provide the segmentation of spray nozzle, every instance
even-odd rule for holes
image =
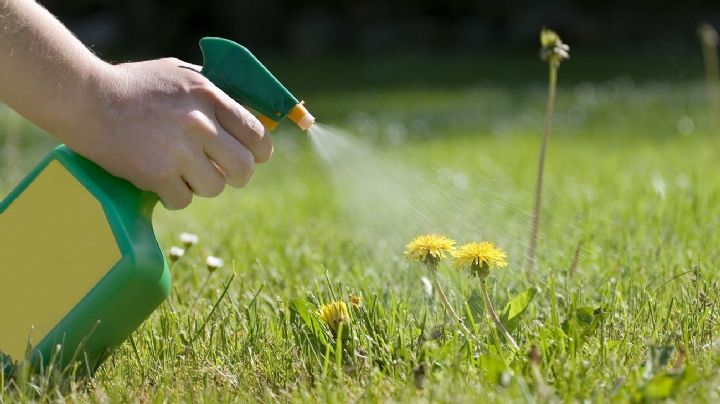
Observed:
[[[200,45],[204,58],[202,74],[238,102],[257,111],[259,120],[269,130],[274,129],[280,121],[287,116],[303,130],[309,129],[313,124],[315,119],[308,111],[267,69],[248,49],[232,41],[221,38],[206,37],[201,39]]]
[[[299,128],[303,130],[307,130],[313,125],[315,121],[315,117],[308,111],[304,105],[304,101],[302,101],[296,105],[289,111],[288,116]]]

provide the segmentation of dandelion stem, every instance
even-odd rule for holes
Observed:
[[[704,23],[698,27],[698,32],[702,48],[705,67],[708,102],[708,115],[713,133],[718,130],[718,120],[717,116],[720,111],[720,70],[718,66],[718,33],[712,25]]]
[[[433,282],[438,292],[441,301],[447,310],[451,315],[460,325],[467,337],[471,338],[472,334],[462,320],[457,314],[453,308],[450,304],[438,279],[437,274],[437,268],[430,268],[433,275]]]
[[[209,282],[212,275],[212,272],[208,272],[208,273],[203,282],[198,290],[194,300],[194,304],[197,305],[201,298]]]
[[[557,75],[558,65],[551,62],[549,68],[548,96],[545,123],[539,159],[535,193],[535,199],[531,225],[528,252],[525,265],[525,271],[526,275],[530,273],[534,267],[541,210],[542,200],[542,193],[544,174],[544,169],[547,143],[550,135],[554,110],[554,104],[556,92]]]
[[[481,278],[481,291],[486,309],[495,324],[497,329],[501,332],[508,341],[513,348],[517,350],[520,349],[513,337],[509,333],[505,327],[500,320],[489,298],[487,291],[487,286],[485,280],[485,278]]]
[[[528,355],[528,362],[530,367],[531,373],[537,385],[537,390],[539,395],[544,401],[548,401],[551,397],[552,393],[550,389],[544,379],[540,366],[541,360],[539,351],[537,347],[533,345],[529,354]]]

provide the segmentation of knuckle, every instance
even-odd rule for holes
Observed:
[[[178,65],[182,63],[183,62],[179,59],[175,57],[164,57],[166,58],[162,58],[162,61],[166,62],[166,63],[174,65]]]
[[[189,78],[190,87],[189,92],[191,96],[196,97],[200,99],[214,99],[217,97],[215,88],[213,84],[202,75],[195,75]]]
[[[193,109],[184,114],[183,121],[183,125],[186,130],[194,132],[216,134],[216,129],[214,125],[208,116],[204,112],[197,109]]]

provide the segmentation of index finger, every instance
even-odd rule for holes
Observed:
[[[244,107],[237,102],[211,82],[216,103],[215,108],[215,117],[222,128],[243,144],[253,155],[256,163],[261,163],[267,161],[272,154],[273,150],[272,142],[268,132],[257,118]],[[201,72],[203,66],[200,66],[188,63],[188,68]]]
[[[218,94],[218,104],[215,111],[217,121],[224,129],[243,144],[253,154],[256,163],[261,163],[267,161],[271,156],[273,149],[271,138],[268,132],[257,118],[245,108],[236,102],[226,94],[217,89],[222,94]]]

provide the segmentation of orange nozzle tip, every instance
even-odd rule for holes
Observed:
[[[314,124],[315,120],[314,116],[304,107],[303,102],[300,102],[291,109],[288,114],[288,117],[299,127],[303,130],[307,130]]]

